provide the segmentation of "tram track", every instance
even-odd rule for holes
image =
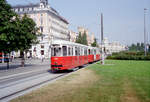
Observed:
[[[41,86],[47,83],[51,82],[60,78],[68,74],[65,74],[67,73],[63,74],[62,74],[52,78],[45,80],[35,84],[29,86],[21,89],[13,92],[7,95],[5,95],[1,97],[0,98],[0,102],[7,102],[16,97],[20,96],[24,94],[30,90],[34,90],[33,89]]]
[[[76,68],[73,72],[60,74],[59,73],[57,74],[52,74],[57,76],[50,78],[47,77],[47,79],[40,82],[36,83],[33,84],[28,86],[29,87],[25,87],[21,89],[20,89],[9,94],[5,95],[1,96],[3,95],[0,95],[0,102],[7,102],[19,96],[23,95],[36,89],[41,87],[41,86],[45,85],[54,81],[62,78],[67,76],[71,74],[75,71],[77,71],[77,70]],[[88,64],[86,65],[85,65],[81,68],[84,68],[91,65],[92,64]]]

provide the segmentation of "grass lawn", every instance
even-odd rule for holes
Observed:
[[[128,61],[110,60],[106,60],[106,65],[94,64],[85,69],[82,69],[69,76],[63,79],[57,81],[52,84],[48,85],[30,93],[30,94],[25,95],[11,101],[12,102],[150,102],[150,62],[148,61]]]

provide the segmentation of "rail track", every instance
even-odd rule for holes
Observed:
[[[51,82],[60,78],[70,73],[64,73],[66,74],[59,75],[53,78],[48,79],[43,81],[30,86],[24,88],[20,90],[14,92],[7,95],[5,95],[1,97],[0,98],[0,102],[7,102],[13,99],[14,98],[15,98],[24,94],[31,91],[32,90],[42,86],[42,85],[46,85],[44,84]]]
[[[54,81],[62,78],[73,73],[74,71],[73,71],[69,73],[64,73],[55,77],[45,80],[41,82],[35,84],[22,89],[14,92],[10,94],[2,96],[1,98],[0,96],[0,102],[7,102],[17,97],[25,94],[31,92],[31,91],[41,87],[41,86],[45,85]],[[84,65],[83,68],[88,66],[92,64],[86,64],[88,65]],[[77,69],[75,69],[76,72]]]

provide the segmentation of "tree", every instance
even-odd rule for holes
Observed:
[[[0,52],[9,53],[13,50],[15,46],[11,45],[13,40],[14,40],[14,34],[12,34],[12,33],[14,26],[14,22],[13,17],[16,16],[16,13],[11,10],[11,6],[5,1],[7,0],[0,0]]]
[[[82,43],[82,44],[87,45],[88,45],[87,40],[87,36],[85,31],[82,37],[82,41],[81,39]]]
[[[76,43],[80,43],[81,45],[82,37],[81,32],[79,32],[79,35],[76,40]]]
[[[148,45],[148,51],[150,54],[150,45]]]
[[[15,30],[16,31],[18,32],[13,32],[16,34],[15,39],[15,41],[19,43],[16,43],[17,49],[18,50],[20,50],[22,59],[22,66],[24,66],[24,52],[31,48],[32,44],[34,44],[38,43],[37,39],[38,33],[37,35],[38,29],[39,28],[37,28],[35,23],[31,18],[27,17],[26,13],[23,17],[16,16],[16,20],[15,24],[16,22],[15,27],[16,25]]]
[[[97,47],[98,45],[97,44],[97,40],[95,38],[94,41],[91,45],[93,47]]]
[[[79,35],[77,39],[76,38],[76,43],[79,43],[84,45],[88,45],[87,40],[87,36],[85,31],[83,35],[82,35],[80,31],[79,34]]]
[[[32,44],[34,44],[38,42],[37,39],[37,34],[38,28],[37,28],[35,23],[32,19],[27,17],[27,15],[22,16],[24,17],[19,17],[16,13],[11,10],[11,6],[5,1],[7,0],[0,0],[0,52],[9,53],[12,51],[18,51],[18,49],[21,53],[22,59],[22,66],[24,66],[24,51],[25,51],[31,48]]]
[[[136,43],[138,44],[133,44],[130,46],[129,47],[129,51],[144,51],[144,43]]]

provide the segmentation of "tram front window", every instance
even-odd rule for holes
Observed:
[[[59,47],[56,47],[52,48],[52,56],[61,56],[61,48]]]

